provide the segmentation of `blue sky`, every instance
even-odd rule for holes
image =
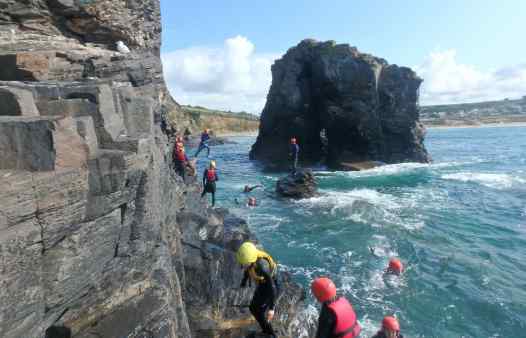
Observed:
[[[356,45],[359,50],[385,58],[388,62],[413,67],[424,79],[422,103],[448,103],[510,97],[526,94],[526,44],[523,39],[526,28],[526,1],[445,0],[439,1],[378,1],[335,0],[328,2],[308,0],[226,1],[199,0],[187,1],[161,0],[163,19],[163,57],[169,85],[174,96],[183,103],[209,105],[232,110],[247,110],[258,113],[263,104],[270,80],[270,65],[274,59],[306,37]]]

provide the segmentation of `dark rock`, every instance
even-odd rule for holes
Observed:
[[[291,137],[296,137],[301,148],[300,159],[306,162],[324,162],[334,169],[342,162],[379,161],[393,163],[410,161],[427,162],[429,158],[423,144],[424,129],[419,121],[418,106],[418,89],[422,80],[409,68],[388,64],[385,60],[361,53],[356,48],[343,44],[305,40],[288,52],[272,66],[273,79],[265,107],[262,113],[259,134],[250,154],[251,158],[273,163],[286,163],[288,156],[288,143]]]
[[[385,165],[385,163],[377,161],[365,161],[363,162],[342,162],[338,168],[339,170],[348,171],[360,171],[364,170],[371,169]]]
[[[169,107],[177,106],[165,87],[159,55],[161,26],[158,0],[33,0],[29,1],[3,0],[0,5],[0,99],[3,103],[0,114],[0,338],[38,338],[71,333],[74,338],[111,337],[150,338],[242,337],[255,326],[244,306],[249,301],[250,290],[237,290],[241,272],[236,263],[234,253],[240,243],[251,237],[246,223],[222,210],[210,210],[200,198],[200,186],[194,181],[183,182],[169,167],[171,150],[158,124],[158,117]],[[283,274],[287,290],[279,301],[275,325],[289,337],[297,337],[298,309],[302,305],[303,290]],[[131,53],[120,54],[113,49],[119,39],[131,48]],[[192,122],[181,120],[181,130]]]
[[[317,183],[313,174],[311,170],[307,169],[300,169],[294,174],[290,174],[284,177],[280,178],[277,182],[276,189],[277,193],[284,197],[299,198],[307,198],[312,197],[316,195]]]

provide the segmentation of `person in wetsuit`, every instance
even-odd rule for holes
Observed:
[[[201,140],[197,150],[194,157],[197,157],[199,154],[203,149],[207,149],[207,157],[211,156],[210,155],[210,148],[208,144],[209,140],[210,140],[209,129],[205,129],[201,135]]]
[[[295,176],[298,163],[299,149],[300,151],[296,138],[291,138],[289,148],[289,156],[291,163],[291,171],[294,176]]]
[[[272,257],[265,252],[257,249],[253,243],[249,242],[245,242],[239,248],[236,255],[238,261],[245,269],[243,278],[241,283],[241,287],[246,287],[248,282],[250,286],[254,281],[256,288],[252,300],[249,307],[250,311],[260,326],[264,334],[276,338],[276,334],[271,324],[274,314],[275,303],[279,290],[279,286],[277,280],[277,266]]]
[[[403,336],[400,332],[400,328],[398,320],[394,317],[390,316],[385,316],[382,322],[382,329],[375,334],[372,338],[403,338]]]
[[[217,181],[218,181],[218,177],[216,169],[216,165],[215,161],[210,161],[210,163],[209,168],[205,169],[203,175],[203,191],[201,195],[201,198],[205,196],[206,192],[212,194],[212,207],[216,206],[215,205],[216,180]]]
[[[316,338],[355,338],[359,336],[361,329],[357,319],[356,315],[352,306],[346,298],[342,296],[337,296],[335,284],[328,278],[322,277],[314,280],[311,285],[311,290],[315,297],[322,305],[318,322],[318,326],[316,334]]]
[[[245,185],[243,192],[246,193],[252,192],[253,190],[257,188],[262,187],[261,185],[257,185],[253,186]]]
[[[175,170],[183,179],[183,181],[185,180],[186,172],[186,167],[188,163],[188,158],[186,155],[182,138],[178,137],[177,136],[176,141],[174,146],[173,155],[173,162]]]

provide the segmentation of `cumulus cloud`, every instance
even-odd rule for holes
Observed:
[[[420,66],[415,67],[415,71],[424,79],[420,95],[421,104],[441,104],[484,101],[489,100],[499,100],[505,98],[517,98],[526,95],[526,64],[520,64],[493,70],[482,70],[470,65],[459,63],[457,59],[457,54],[455,49],[431,53]]]
[[[217,48],[205,47],[193,47],[174,51],[162,55],[165,76],[172,95],[181,103],[185,104],[206,106],[212,108],[236,111],[242,110],[259,114],[265,103],[267,91],[271,83],[271,74],[270,67],[278,55],[257,54],[253,43],[243,36],[236,36],[225,41],[222,47]]]
[[[281,55],[277,54],[257,54],[253,43],[242,35],[225,40],[223,45],[215,48],[204,46],[191,47],[163,54],[162,56],[166,80],[173,96],[182,104],[199,105],[219,109],[235,111],[246,111],[257,114],[261,112],[266,100],[266,96],[271,83],[271,64]],[[526,63],[489,70],[481,70],[471,65],[459,63],[455,49],[430,53],[420,66],[413,67],[424,80],[420,93],[420,104],[443,104],[481,101],[508,98],[517,98],[526,95]]]

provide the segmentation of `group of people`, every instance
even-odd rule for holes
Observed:
[[[258,323],[263,333],[269,337],[277,337],[271,323],[275,315],[276,300],[280,290],[276,263],[269,254],[259,249],[251,242],[244,242],[239,248],[236,254],[237,261],[244,268],[244,275],[240,286],[243,288],[254,283],[256,287],[249,308],[250,312]],[[359,337],[361,330],[356,314],[351,304],[344,296],[338,295],[336,287],[332,280],[326,277],[318,277],[311,284],[311,291],[315,298],[322,304],[315,338],[354,338]],[[382,319],[381,329],[371,338],[403,338],[398,320],[392,316],[387,316]],[[385,273],[400,275],[403,271],[403,264],[398,258],[392,258]]]
[[[195,165],[195,161],[191,162],[186,154],[183,138],[180,136],[176,136],[172,154],[173,166],[177,174],[182,177],[183,180],[186,180],[187,173],[191,173],[191,176],[194,176],[196,171]],[[212,196],[212,206],[215,206],[216,181],[218,181],[218,177],[216,169],[216,162],[212,160],[209,162],[209,166],[203,171],[203,191],[201,197],[203,197],[209,192]],[[201,135],[201,139],[197,150],[193,158],[197,158],[200,152],[205,149],[207,150],[207,157],[210,157],[210,146],[209,148],[210,133],[210,129],[205,129]]]

